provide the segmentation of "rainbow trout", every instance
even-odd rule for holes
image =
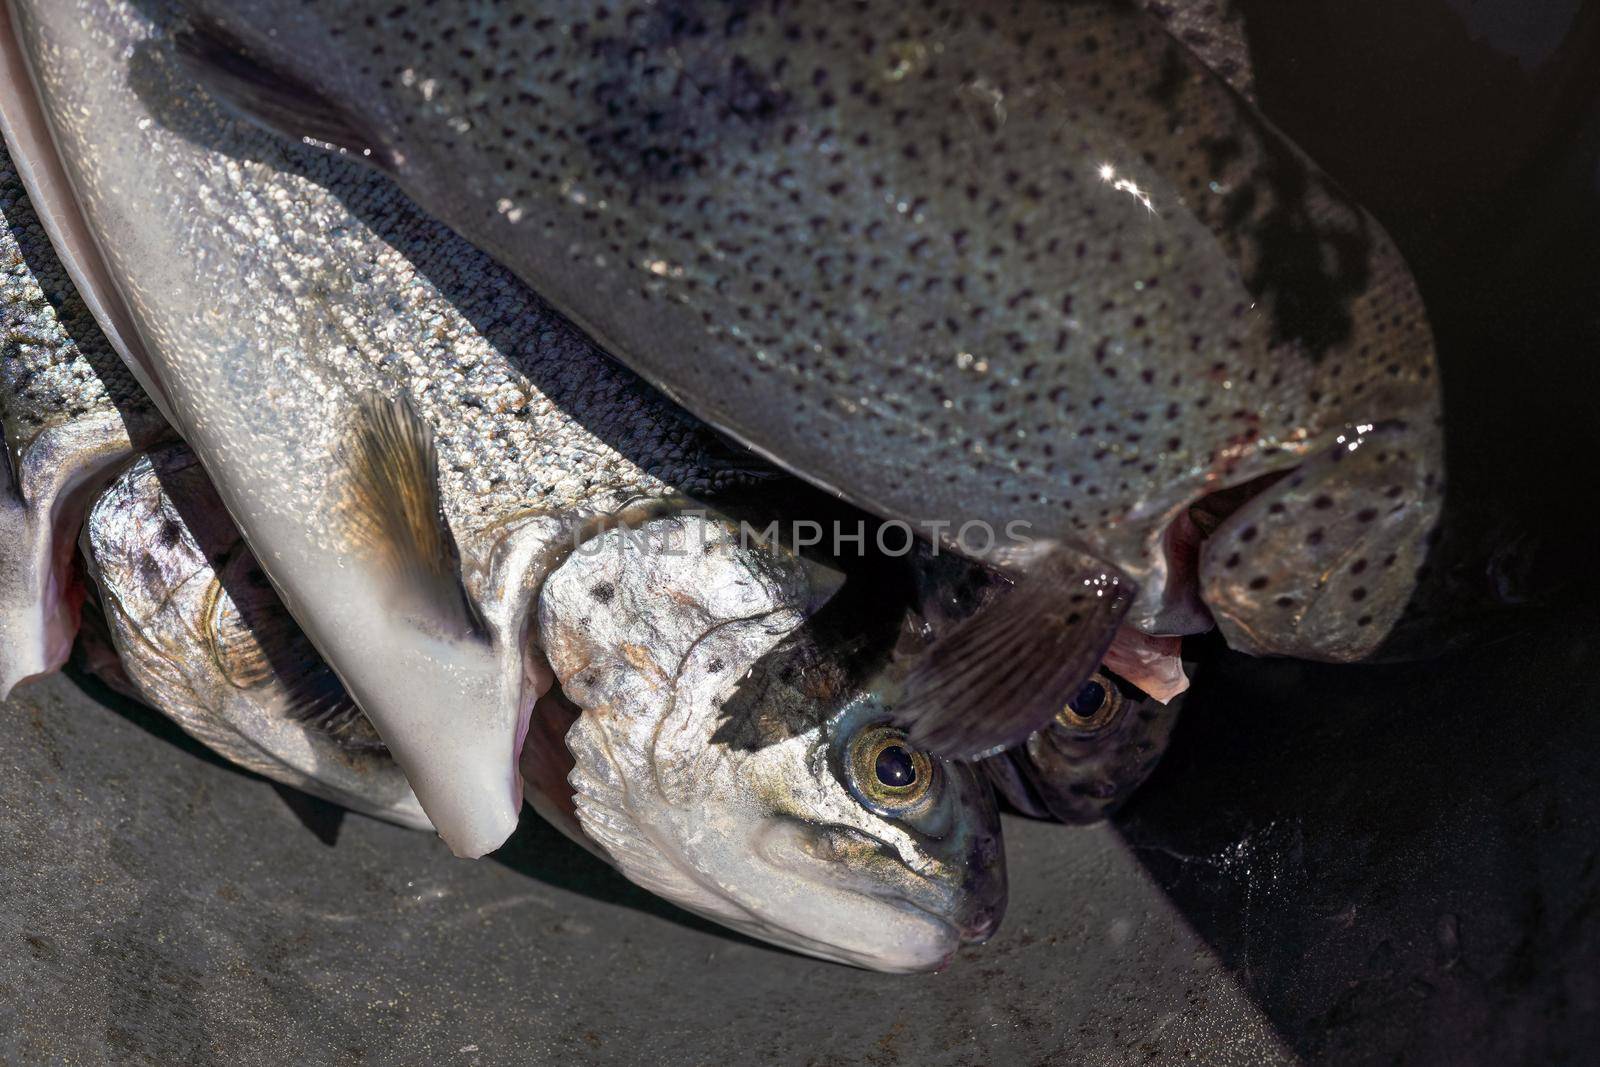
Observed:
[[[592,348],[512,279],[369,172],[232,122],[182,81],[153,25],[130,5],[8,5],[7,37],[14,28],[4,106],[11,147],[40,176],[54,159],[58,177],[29,189],[78,285],[99,285],[89,302],[134,325],[121,333],[131,369],[189,446],[289,612],[374,725],[433,823],[456,852],[476,856],[497,847],[514,827],[521,807],[517,755],[530,706],[553,680],[525,629],[532,592],[571,543],[569,528],[635,499],[704,491],[737,474],[709,435]],[[52,527],[69,554],[78,531],[65,521]],[[243,160],[195,141],[223,139]],[[61,226],[77,212],[82,227]]]
[[[969,755],[1020,740],[1051,718],[1094,670],[1120,624],[1157,636],[1217,627],[1238,650],[1345,662],[1372,654],[1407,605],[1443,495],[1439,392],[1430,328],[1409,270],[1382,228],[1156,21],[1128,3],[763,3],[681,0],[617,5],[183,0],[185,67],[216,98],[271,128],[382,168],[425,208],[502,261],[619,358],[696,414],[809,480],[1019,579],[1006,597],[943,641],[914,670],[899,712],[936,751]]]

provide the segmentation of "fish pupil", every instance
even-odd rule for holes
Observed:
[[[875,761],[875,774],[880,783],[886,787],[900,789],[913,785],[917,777],[916,769],[910,753],[904,748],[898,745],[889,745],[879,752]]]
[[[1106,691],[1099,682],[1090,680],[1083,685],[1074,697],[1067,702],[1072,712],[1082,718],[1091,718],[1102,706],[1106,698]]]

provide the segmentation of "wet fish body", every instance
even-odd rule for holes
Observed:
[[[699,727],[766,645],[748,636],[727,647],[723,674],[680,694],[667,682],[682,639],[706,648],[725,638],[721,608],[742,603],[769,616],[763,642],[793,633],[818,598],[810,571],[735,545],[671,580],[649,558],[616,571],[617,588],[675,589],[652,613],[597,603],[589,582],[581,618],[545,588],[569,567],[591,565],[577,544],[629,514],[768,477],[593,348],[521,287],[367,171],[230,123],[176,75],[165,38],[128,4],[11,5],[77,205],[92,228],[100,254],[142,342],[140,373],[155,382],[186,441],[283,605],[365,713],[451,847],[470,854],[494,847],[517,814],[519,733],[540,744],[563,736],[547,689],[558,674],[582,712],[569,738],[593,715],[614,743],[635,752],[651,715],[673,711]],[[988,788],[970,771],[929,761],[874,715],[870,681],[812,705],[786,704],[809,738],[735,757],[693,730],[639,761],[610,764],[592,744],[573,785],[596,803],[581,823],[554,760],[521,759],[540,806],[635,879],[681,904],[802,951],[896,971],[934,966],[997,923],[1004,896],[1003,861]],[[257,668],[276,625],[213,624],[223,588],[243,622],[242,553],[200,548],[229,536],[210,519],[196,523],[150,479],[157,471],[199,473],[169,453],[151,455],[105,495],[85,541],[102,588],[142,606],[111,621],[121,640],[157,643],[140,684],[216,694]],[[614,793],[629,772],[764,766],[760,782],[715,772],[716,793],[691,799],[698,817],[712,817],[784,848],[749,858],[736,849],[695,849],[670,799],[637,787],[626,805]],[[918,838],[912,814],[868,805],[836,760],[867,729],[897,777],[944,820]],[[574,648],[618,663],[606,685],[635,686],[653,699],[630,707],[575,669]],[[761,908],[768,888],[791,887],[806,883],[814,904],[782,914]],[[234,700],[259,713],[294,685],[280,675]],[[185,648],[209,660],[155,679]],[[175,593],[176,615],[149,612],[165,589]],[[962,783],[948,795],[932,791],[933,774]],[[140,574],[138,547],[154,543],[149,571]]]
[[[86,505],[101,485],[145,443],[165,430],[161,419],[102,338],[55,256],[7,155],[0,153],[0,412],[5,453],[0,462],[0,700],[19,682],[55,669],[66,659],[76,628],[80,595],[72,568],[73,545]]]
[[[234,126],[176,76],[146,21],[128,5],[13,7],[53,132],[80,204],[147,348],[142,374],[159,382],[180,433],[201,458],[228,511],[253,546],[284,602],[375,724],[448,843],[467,855],[490,850],[510,832],[520,807],[514,755],[522,720],[550,676],[529,652],[524,629],[528,589],[549,565],[540,550],[565,548],[565,520],[640,496],[667,493],[667,483],[619,457],[607,440],[644,457],[683,490],[703,490],[719,473],[694,469],[699,431],[631,377],[608,368],[506,275],[488,272],[458,310],[439,292],[482,258],[407,206],[387,186],[349,165]],[[464,562],[450,582],[471,584],[472,619],[463,618],[462,591],[449,589],[440,603],[416,603],[414,573],[387,549],[428,533],[428,522],[372,541],[361,521],[361,493],[374,484],[351,477],[350,452],[364,397],[384,389],[405,394],[432,439],[407,453],[407,461],[437,466],[436,493]],[[122,53],[126,80],[85,76]],[[520,367],[497,355],[495,343],[518,355]]]
[[[1149,17],[1124,4],[724,7],[684,1],[620,9],[579,2],[531,14],[497,6],[190,2],[189,66],[220,98],[290,134],[338,144],[391,172],[419,202],[514,269],[607,347],[691,409],[782,464],[870,509],[932,530],[1025,522],[1036,544],[1061,550],[1003,562],[1056,587],[1025,604],[1040,619],[1067,601],[1054,626],[1036,624],[1018,659],[1074,665],[1032,680],[1072,687],[1090,672],[1122,617],[1147,634],[1178,632],[1209,616],[1240,650],[1348,661],[1376,649],[1407,602],[1442,495],[1438,392],[1430,330],[1412,279],[1383,229]],[[978,630],[919,688],[962,712],[1009,695],[968,660],[1020,635]],[[1238,485],[1254,490],[1188,561],[1168,557],[1168,534],[1198,500]],[[1070,603],[1083,580],[1120,592]]]
[[[416,829],[433,829],[403,775],[373,729],[279,601],[191,452],[179,443],[143,452],[92,504],[79,543],[121,669],[139,697],[174,719],[190,734],[235,764],[344,806]]]

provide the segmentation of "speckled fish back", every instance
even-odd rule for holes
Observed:
[[[1089,1],[1055,4],[566,4],[534,12],[491,4],[306,6],[271,0],[248,18],[203,1],[190,4],[293,84],[307,114],[331,112],[429,209],[504,261],[617,355],[692,410],[799,473],[883,514],[924,522],[1027,521],[1034,535],[1074,541],[1146,585],[1136,616],[1153,627],[1166,574],[1159,539],[1172,519],[1201,495],[1296,465],[1354,427],[1399,421],[1408,427],[1421,495],[1408,495],[1405,540],[1417,542],[1437,511],[1439,401],[1430,330],[1408,268],[1380,227],[1156,21],[1128,4]]]

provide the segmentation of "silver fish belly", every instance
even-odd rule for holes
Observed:
[[[1152,19],[1125,3],[719,6],[680,0],[605,18],[602,4],[574,3],[532,13],[494,6],[191,2],[185,64],[220,99],[287,133],[336,144],[390,172],[425,206],[505,262],[612,351],[693,411],[800,474],[880,513],[935,531],[1022,522],[1035,542],[1071,549],[1036,571],[1063,593],[1027,603],[1066,632],[1021,659],[1072,661],[1046,688],[1080,684],[1122,617],[1149,634],[1177,633],[1213,619],[1233,646],[1256,653],[1357,660],[1377,648],[1409,599],[1442,496],[1439,392],[1430,330],[1409,270],[1381,227]],[[1252,490],[1189,561],[1169,557],[1168,534],[1198,500],[1240,485]],[[1119,588],[1118,598],[1057,611],[1052,606],[1085,580]]]
[[[163,711],[196,738],[235,764],[359,811],[418,829],[432,828],[405,779],[372,728],[282,606],[191,453],[180,444],[146,452],[96,499],[88,514],[81,539],[84,558],[123,671],[141,699]]]

